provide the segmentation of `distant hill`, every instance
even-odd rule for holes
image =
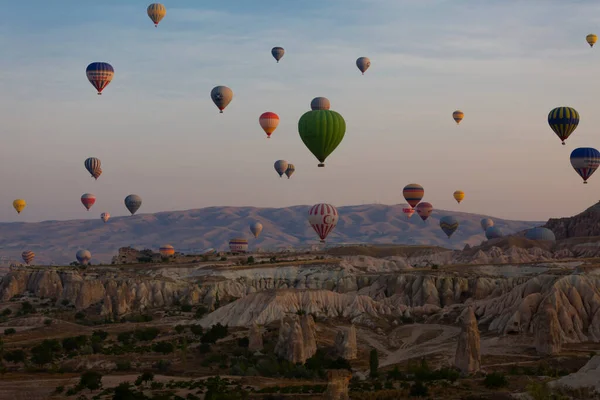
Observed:
[[[562,239],[580,237],[600,236],[600,202],[599,202],[580,213],[572,217],[558,218],[551,218],[544,226],[550,229],[554,232],[557,239]]]
[[[318,238],[306,220],[309,206],[296,206],[286,208],[218,207],[111,218],[106,224],[99,220],[46,221],[38,223],[0,223],[0,255],[5,265],[7,258],[20,261],[21,252],[27,249],[36,252],[36,264],[64,264],[73,261],[77,250],[86,249],[91,251],[93,258],[92,263],[109,262],[119,248],[127,246],[156,249],[163,244],[171,244],[178,250],[188,252],[212,247],[225,250],[230,238],[240,236],[248,238],[252,249],[275,249],[285,247],[299,247],[318,243]],[[355,243],[434,245],[450,248],[462,248],[465,244],[476,245],[485,239],[480,223],[484,215],[438,210],[424,223],[416,214],[408,221],[402,212],[402,205],[370,205],[339,207],[340,220],[336,229],[327,237],[328,244]],[[507,234],[543,224],[545,222],[511,221],[492,217],[497,225]],[[460,228],[449,241],[439,226],[439,218],[453,214],[460,222]],[[259,239],[254,239],[249,230],[249,223],[259,220],[265,227]]]

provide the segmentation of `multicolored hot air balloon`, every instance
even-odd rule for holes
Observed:
[[[27,205],[25,200],[21,199],[17,199],[13,201],[13,208],[17,211],[18,215],[26,206]]]
[[[271,51],[272,56],[276,59],[277,63],[279,63],[279,60],[284,56],[285,52],[284,48],[280,47],[273,47]]]
[[[131,215],[133,215],[138,211],[142,204],[142,199],[139,195],[131,194],[126,197],[124,201],[126,208],[130,211]]]
[[[311,102],[310,107],[311,105],[311,110],[329,110],[330,108],[330,102],[327,98],[323,97],[315,97]]]
[[[290,178],[293,174],[295,171],[295,166],[292,164],[288,164],[288,166],[285,172],[285,173],[289,180]]]
[[[492,219],[488,218],[483,218],[482,220],[481,218],[480,224],[484,232],[490,227],[494,226],[494,222]]]
[[[267,135],[267,138],[270,138],[271,135],[275,130],[279,124],[280,120],[279,116],[275,113],[271,112],[264,112],[259,118],[259,123],[260,125]]]
[[[107,212],[103,212],[101,215],[101,219],[105,224],[110,218],[110,214]]]
[[[433,210],[433,206],[430,203],[426,202],[420,202],[415,208],[415,209],[417,213],[423,221],[427,220],[431,214]]]
[[[407,218],[408,219],[410,219],[415,212],[415,211],[416,210],[409,205],[407,204],[403,206],[402,211]]]
[[[76,257],[78,261],[81,265],[87,265],[91,259],[92,257],[91,253],[87,250],[80,250],[76,253]]]
[[[250,230],[252,234],[253,234],[255,238],[258,238],[263,229],[263,225],[259,222],[256,222],[250,225]]]
[[[229,247],[231,252],[234,253],[243,253],[247,252],[248,248],[248,242],[246,239],[242,238],[234,238],[229,241]]]
[[[173,246],[168,244],[166,245],[164,245],[159,248],[159,253],[160,253],[162,257],[170,257],[174,255],[175,254],[175,250]]]
[[[464,117],[464,113],[462,111],[458,110],[457,110],[455,111],[454,111],[452,116],[455,121],[458,126]]]
[[[455,217],[451,216],[445,216],[440,219],[440,226],[444,233],[450,238],[454,232],[458,229],[459,225],[458,221]]]
[[[166,10],[165,6],[159,3],[154,3],[149,5],[147,9],[147,13],[149,17],[153,22],[155,25],[155,27],[157,27],[160,21],[164,18],[166,14]]]
[[[600,152],[594,148],[585,147],[587,148],[577,148],[573,150],[570,156],[570,161],[572,166],[575,170],[583,179],[585,184],[587,184],[587,181],[596,170],[600,164]]]
[[[35,253],[32,251],[28,251],[30,250],[22,252],[22,258],[24,262],[28,265],[30,265],[34,259],[35,257]]]
[[[93,177],[97,180],[97,178],[101,175],[102,171],[101,166],[101,162],[98,158],[92,157],[85,159],[84,165],[87,170],[91,175]]]
[[[114,68],[109,64],[105,62],[93,62],[87,66],[86,70],[86,74],[89,81],[96,89],[98,95],[101,95],[104,89],[112,80],[114,76]]]
[[[286,171],[288,167],[288,162],[284,160],[277,160],[274,164],[274,168],[281,178],[282,176]]]
[[[303,142],[306,146],[320,162],[317,167],[324,167],[326,158],[336,149],[343,139],[346,131],[346,124],[344,119],[339,113],[329,110],[311,110],[302,115],[298,123],[298,131]]]
[[[86,193],[81,196],[81,202],[88,211],[89,211],[96,201],[96,197],[92,194],[88,193]]]
[[[403,189],[403,196],[409,205],[414,208],[422,199],[424,195],[424,189],[421,185],[414,183],[406,185]]]
[[[489,240],[500,238],[504,235],[503,234],[502,232],[499,228],[495,226],[490,226],[492,227],[488,227],[485,231],[486,238]]]
[[[525,236],[527,239],[532,240],[557,241],[555,235],[550,229],[542,227],[536,227],[526,231]]]
[[[211,91],[211,98],[215,105],[217,106],[221,114],[228,105],[231,101],[233,97],[233,91],[229,88],[225,86],[215,86]]]
[[[453,194],[454,199],[460,204],[463,199],[465,198],[465,194],[464,192],[460,190],[456,190]]]
[[[371,63],[370,59],[367,57],[359,57],[356,61],[356,65],[358,68],[362,73],[363,76],[366,71],[370,67]]]
[[[548,123],[557,136],[561,139],[563,145],[565,145],[565,141],[574,131],[577,127],[580,120],[579,114],[574,108],[562,106],[552,109],[548,115]]]
[[[327,236],[335,227],[339,219],[339,215],[337,210],[333,205],[322,203],[313,206],[308,213],[308,221],[318,235],[321,240],[321,243],[324,243]]]
[[[593,47],[595,43],[596,43],[598,38],[596,34],[589,34],[586,36],[586,40],[590,47]]]

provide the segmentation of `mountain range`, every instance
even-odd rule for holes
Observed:
[[[33,250],[36,255],[35,264],[65,264],[75,260],[75,253],[81,249],[88,249],[93,255],[92,263],[109,263],[120,247],[150,248],[157,250],[161,245],[171,244],[179,251],[190,253],[212,248],[226,250],[230,238],[245,237],[250,240],[250,249],[274,250],[289,247],[296,248],[318,244],[318,238],[307,221],[308,204],[283,208],[231,207],[216,207],[111,218],[106,224],[99,219],[48,221],[33,223],[0,223],[0,254],[3,264],[10,262],[20,262],[23,250]],[[477,245],[485,239],[480,223],[481,219],[488,216],[453,211],[435,210],[428,220],[424,222],[415,214],[408,220],[402,212],[402,205],[371,204],[339,207],[340,218],[337,226],[327,239],[329,245],[349,243],[434,245],[457,249],[468,245]],[[512,221],[492,217],[496,224],[506,234],[541,225],[545,222],[529,221]],[[455,216],[460,221],[460,227],[449,240],[439,227],[439,219],[447,215]],[[249,224],[255,221],[261,222],[265,228],[257,240],[249,231]]]

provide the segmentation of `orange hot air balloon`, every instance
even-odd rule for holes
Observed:
[[[457,110],[455,111],[454,111],[452,116],[455,121],[458,126],[464,117],[464,113],[462,111],[458,110]]]
[[[465,198],[465,194],[464,192],[460,190],[456,190],[453,194],[454,199],[460,204],[463,199]]]
[[[275,130],[279,124],[280,120],[279,116],[275,113],[271,112],[265,112],[259,117],[259,121],[260,125],[263,129],[267,135],[267,138],[270,138],[271,135]]]
[[[174,255],[175,254],[175,250],[173,246],[167,244],[160,247],[159,251],[162,257],[169,257]]]

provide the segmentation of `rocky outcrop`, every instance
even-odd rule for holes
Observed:
[[[455,366],[465,374],[470,374],[479,371],[481,364],[480,335],[473,307],[467,307],[464,311],[461,317],[462,321],[462,328],[459,336],[457,348],[455,356]]]
[[[579,214],[572,217],[555,219],[551,219],[543,226],[550,229],[554,232],[557,239],[562,239],[576,237],[587,237],[600,236],[600,201],[598,203]]]
[[[538,314],[535,324],[535,343],[536,351],[541,355],[555,355],[561,352],[562,340],[562,334],[556,310],[552,306],[551,304],[546,304],[541,307],[541,311]]]
[[[314,321],[311,315],[303,315],[300,317],[296,316],[286,321],[282,319],[280,324],[278,341],[275,347],[275,354],[293,363],[300,363],[302,364],[316,353],[316,335]]]
[[[338,357],[341,357],[347,360],[353,360],[357,358],[357,350],[356,329],[354,325],[352,325],[348,328],[342,329],[337,333],[335,340],[335,350]]]
[[[575,373],[570,374],[550,383],[551,386],[563,387],[573,389],[588,388],[592,388],[596,393],[600,393],[600,356],[593,356],[585,366]]]
[[[261,351],[263,348],[263,335],[261,330],[258,324],[255,323],[251,325],[249,332],[249,344],[248,349],[251,351]]]
[[[349,400],[349,384],[352,375],[346,370],[330,370],[326,372],[328,381],[326,390],[324,393],[322,398],[325,400]]]

